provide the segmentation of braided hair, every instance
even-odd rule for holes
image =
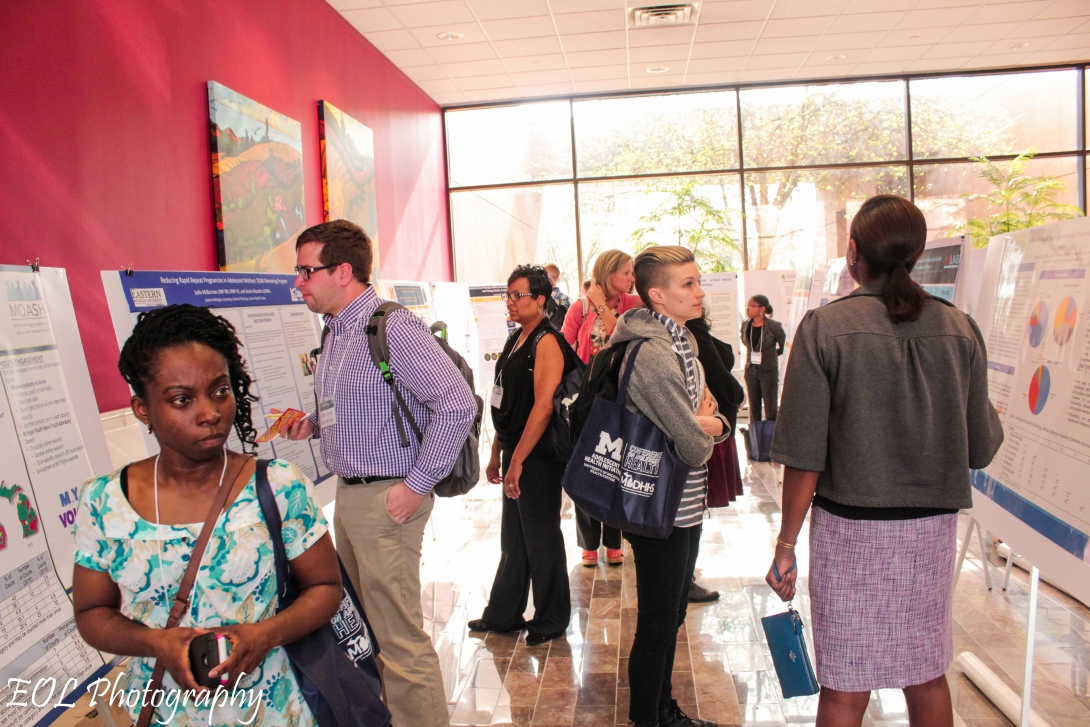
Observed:
[[[250,393],[252,381],[240,352],[241,344],[231,323],[207,309],[184,303],[145,311],[140,314],[131,335],[122,348],[118,366],[121,375],[139,397],[146,398],[146,385],[154,376],[152,369],[156,354],[161,350],[193,342],[203,344],[222,355],[227,362],[230,381],[236,404],[234,427],[244,451],[256,449],[256,432],[251,421],[251,404],[259,399]]]

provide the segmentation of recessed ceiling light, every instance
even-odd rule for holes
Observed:
[[[843,60],[847,59],[847,55],[843,54],[836,54],[834,55],[827,56],[825,60],[830,61],[836,61]]]
[[[1022,42],[1018,43],[1014,43],[1007,46],[1008,49],[1020,49],[1025,48],[1030,46],[1030,42]]]
[[[453,31],[445,31],[437,35],[438,39],[446,41],[453,41],[458,40],[464,37],[464,34],[459,32]]]
[[[648,73],[659,74],[667,72],[670,68],[663,66],[656,66],[645,69]]]

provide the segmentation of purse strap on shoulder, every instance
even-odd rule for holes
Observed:
[[[228,466],[223,482],[217,493],[192,552],[188,565],[173,602],[165,629],[176,627],[188,609],[190,594],[198,573],[205,549],[220,515],[223,511],[227,500],[233,490],[236,479],[252,458],[244,455]],[[165,671],[165,665],[157,660],[147,691],[153,695],[160,689]],[[148,727],[156,709],[149,702],[142,706],[136,727]]]

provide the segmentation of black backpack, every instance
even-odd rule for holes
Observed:
[[[620,370],[630,341],[611,344],[592,356],[586,368],[576,397],[567,409],[570,446],[574,447],[590,414],[595,398],[600,397],[610,401],[616,401],[618,391]]]
[[[563,326],[568,310],[568,306],[564,306],[558,303],[550,294],[547,298],[545,312],[547,317],[555,328],[559,331]]]

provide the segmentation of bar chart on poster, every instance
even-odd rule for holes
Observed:
[[[974,473],[974,516],[1040,568],[1046,577],[1090,604],[1090,340],[1086,316],[1090,298],[1090,221],[1079,219],[1003,235],[990,243],[977,315],[988,347],[989,392],[1003,422],[1006,440],[988,469]]]
[[[294,276],[287,274],[154,271],[102,271],[102,277],[119,346],[127,340],[141,311],[181,303],[208,307],[233,325],[242,344],[242,355],[254,380],[252,392],[260,398],[253,406],[253,426],[260,433],[268,428],[266,415],[274,408],[283,411],[291,407],[308,413],[315,410],[314,388],[318,362],[314,352],[319,346],[319,320],[307,308],[298,290],[293,287]],[[318,440],[289,441],[283,438],[259,445],[258,456],[282,458],[291,461],[316,484],[325,481],[330,475],[320,455]],[[331,487],[319,487],[317,491],[322,506],[331,501],[333,493]],[[151,453],[159,451],[155,438],[145,433],[145,443]],[[234,432],[228,445],[235,451],[241,448]]]

